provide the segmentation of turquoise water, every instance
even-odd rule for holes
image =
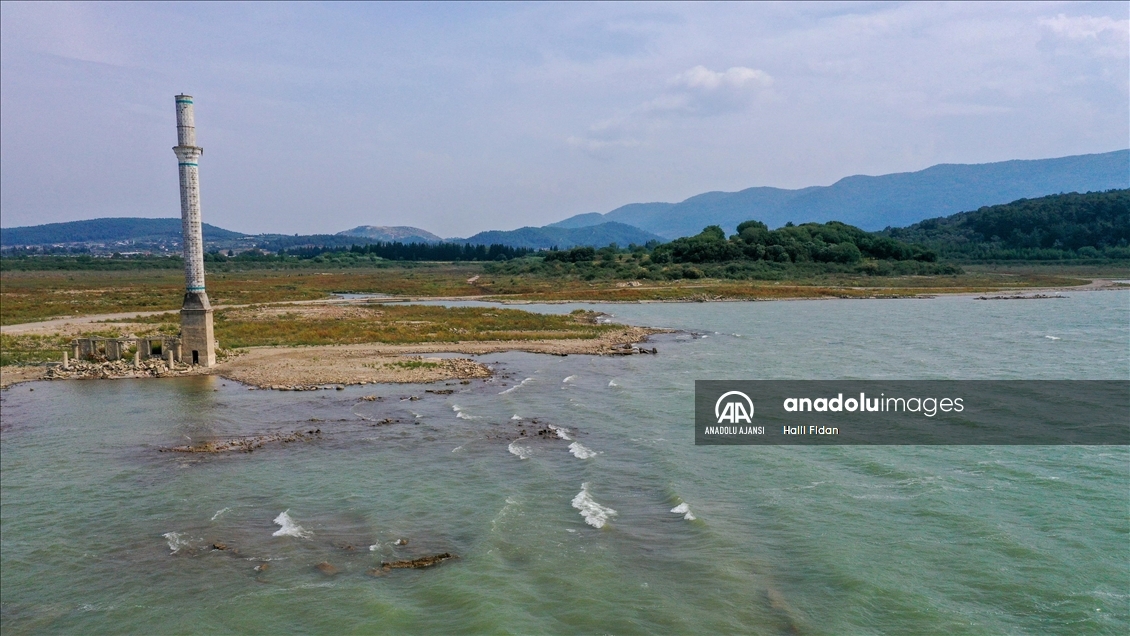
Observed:
[[[5,633],[486,633],[1123,634],[1130,630],[1130,457],[1127,447],[695,447],[692,441],[694,379],[761,378],[1127,379],[1130,375],[1130,293],[1076,292],[1055,301],[979,301],[961,296],[916,300],[529,306],[555,312],[586,306],[609,312],[619,321],[684,330],[654,338],[659,356],[563,358],[516,353],[481,356],[498,374],[486,382],[368,387],[302,393],[255,391],[220,378],[38,383],[15,386],[0,395],[0,625]],[[271,444],[250,454],[199,456],[157,452],[159,448],[218,435],[245,435],[320,429],[319,441]],[[444,552],[460,557],[434,568],[367,575],[376,564]],[[329,561],[340,573],[328,577],[313,566]]]

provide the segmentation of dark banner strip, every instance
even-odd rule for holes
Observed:
[[[935,381],[776,381],[700,380],[695,383],[695,444],[700,445],[1130,445],[1130,381]]]

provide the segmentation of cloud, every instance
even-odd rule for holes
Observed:
[[[760,94],[766,93],[774,79],[765,71],[744,67],[732,67],[724,71],[713,71],[702,65],[697,65],[670,78],[665,89],[656,96],[620,114],[591,125],[586,136],[571,135],[566,138],[566,145],[594,156],[605,157],[620,150],[639,147],[658,130],[666,128],[674,120],[684,117],[698,118],[746,110]]]
[[[606,140],[574,136],[570,136],[566,139],[566,143],[571,147],[577,148],[594,155],[600,155],[607,151],[618,148],[629,148],[639,146],[640,142],[635,139],[627,138]]]
[[[715,72],[703,66],[698,65],[675,76],[670,82],[670,86],[694,90],[714,91],[720,89],[739,89],[747,87],[762,87],[767,88],[772,85],[773,79],[769,74],[761,70],[744,67],[732,67],[722,72]]]
[[[1088,15],[1070,17],[1063,14],[1050,18],[1042,18],[1038,21],[1040,25],[1052,31],[1058,35],[1074,40],[1097,39],[1108,32],[1117,35],[1122,35],[1124,39],[1130,36],[1130,20],[1116,20],[1106,16],[1095,17]]]

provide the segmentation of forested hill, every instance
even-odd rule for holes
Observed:
[[[924,245],[944,258],[975,259],[1020,259],[1053,260],[1075,258],[1130,258],[1130,189],[1101,192],[1061,194],[1031,199],[1022,199],[1006,204],[983,207],[976,210],[922,221],[904,228],[888,228],[881,233],[904,242]]]
[[[3,247],[22,245],[46,245],[64,243],[108,242],[121,241],[180,241],[182,233],[181,218],[123,218],[105,218],[23,227],[5,228],[0,231],[0,243]],[[239,239],[245,235],[206,224],[202,225],[204,241],[219,241]]]

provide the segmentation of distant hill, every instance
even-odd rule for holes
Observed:
[[[904,228],[888,228],[882,234],[898,240],[927,246],[943,257],[979,259],[1032,259],[1109,258],[1130,259],[1130,189],[1082,194],[1074,193],[1019,200],[1007,204],[990,206],[945,217],[928,219]]]
[[[442,238],[423,229],[405,226],[376,226],[366,225],[339,232],[338,236],[345,236],[362,237],[384,242],[419,243],[425,243],[442,242]]]
[[[0,229],[0,246],[30,246],[66,243],[119,242],[123,241],[156,243],[181,240],[182,227],[180,218],[106,218],[31,226]],[[243,238],[247,235],[206,224],[202,226],[205,242],[229,241]]]
[[[588,213],[571,217],[547,227],[576,228],[612,221],[631,225],[670,239],[697,234],[705,226],[717,224],[730,233],[744,220],[755,219],[777,228],[788,222],[823,222],[836,220],[873,231],[888,227],[909,225],[928,218],[943,216],[988,205],[1067,192],[1086,192],[1130,188],[1130,150],[1038,160],[1019,160],[982,164],[940,164],[921,171],[877,176],[850,176],[830,186],[816,186],[794,190],[758,186],[737,192],[707,192],[678,203],[638,203],[626,205],[605,214]]]
[[[614,242],[622,247],[632,244],[643,245],[651,241],[663,241],[662,237],[622,223],[614,222],[606,222],[601,224],[577,228],[547,227],[525,227],[510,231],[491,231],[481,232],[465,239],[449,239],[449,241],[475,244],[492,245],[496,244],[533,249],[547,249],[552,247],[567,248],[578,246],[604,247]]]

